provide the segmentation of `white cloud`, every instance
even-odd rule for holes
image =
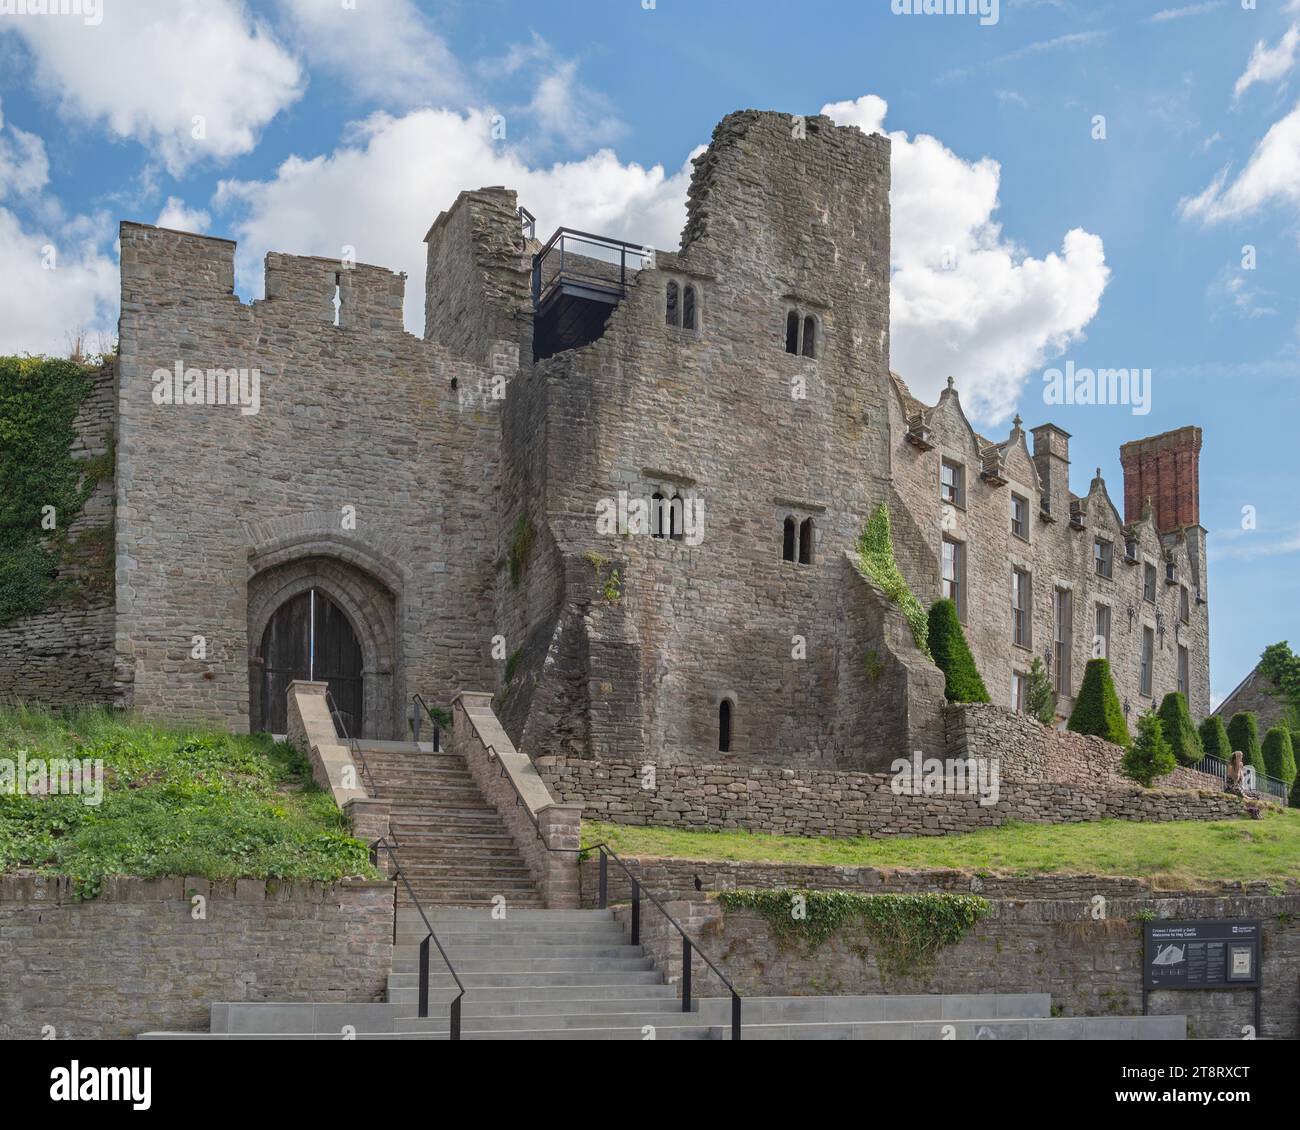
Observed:
[[[1097,312],[1109,274],[1100,237],[1075,228],[1065,234],[1060,252],[1034,259],[1006,239],[993,217],[998,205],[1000,166],[988,157],[971,163],[957,156],[934,137],[890,132],[892,144],[892,211],[891,363],[922,399],[932,400],[950,374],[956,377],[967,409],[992,424],[1011,414],[1027,375],[1074,343]],[[822,108],[837,123],[856,125],[868,132],[882,132],[887,104],[871,95]]]
[[[1246,68],[1234,85],[1234,100],[1239,99],[1253,84],[1277,82],[1286,76],[1295,65],[1298,51],[1300,51],[1300,25],[1292,25],[1275,46],[1269,47],[1262,39],[1256,43]]]
[[[40,137],[11,125],[6,128],[2,110],[0,110],[0,200],[10,197],[20,197],[40,190],[48,181],[49,166],[44,144]]]
[[[107,217],[85,217],[60,227],[56,233],[25,229],[14,212],[0,207],[0,247],[4,247],[4,270],[0,272],[0,354],[23,353],[66,354],[71,336],[84,329],[93,348],[97,340],[113,338],[119,289],[117,260],[99,253],[106,231]]]
[[[1146,18],[1146,22],[1153,23],[1163,23],[1203,14],[1223,7],[1223,0],[1206,0],[1206,2],[1196,3],[1175,8],[1163,9]]]
[[[105,7],[102,24],[88,26],[81,21],[49,18],[10,19],[4,26],[23,39],[35,59],[40,89],[55,92],[64,118],[79,123],[103,121],[115,136],[137,140],[158,154],[173,175],[204,159],[224,160],[253,150],[261,128],[302,94],[302,77],[299,65],[239,0],[134,0]],[[201,118],[203,137],[195,138],[195,118]]]
[[[689,166],[668,175],[660,165],[649,168],[620,162],[612,151],[601,150],[581,159],[540,168],[531,166],[516,149],[493,143],[488,112],[420,109],[399,117],[381,112],[358,124],[344,144],[327,156],[288,158],[267,181],[223,181],[218,190],[217,205],[238,211],[233,230],[240,243],[237,262],[242,290],[261,293],[261,259],[268,249],[338,257],[344,245],[355,246],[358,260],[408,272],[406,323],[416,333],[423,323],[424,235],[439,212],[449,206],[461,190],[500,183],[519,190],[519,201],[537,216],[540,237],[562,223],[663,248],[677,248],[684,219]]]
[[[1246,216],[1273,202],[1300,204],[1300,103],[1290,113],[1272,126],[1258,145],[1243,170],[1234,180],[1230,180],[1230,169],[1226,166],[1199,195],[1181,199],[1179,207],[1184,218],[1196,219],[1207,225]]]
[[[465,77],[451,51],[411,0],[360,0],[351,9],[336,0],[285,0],[287,20],[294,42],[302,48],[311,66],[341,78],[355,93],[389,107],[403,108],[442,103],[465,96]]]
[[[211,220],[209,213],[201,209],[192,209],[186,206],[183,200],[176,196],[169,196],[164,207],[155,222],[156,226],[176,230],[204,234],[210,226]]]

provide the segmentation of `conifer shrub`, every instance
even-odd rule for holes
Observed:
[[[1171,744],[1166,740],[1162,721],[1156,712],[1150,710],[1138,720],[1137,733],[1121,764],[1121,773],[1148,788],[1156,778],[1170,774],[1178,766]]]
[[[1230,749],[1229,760],[1233,752],[1243,752],[1244,764],[1253,766],[1259,774],[1266,774],[1267,770],[1258,733],[1257,717],[1253,712],[1239,712],[1230,719],[1227,728]]]
[[[1211,715],[1204,720],[1199,729],[1199,734],[1205,754],[1214,756],[1226,761],[1231,761],[1232,751],[1228,735],[1222,719],[1219,715]]]
[[[940,599],[930,607],[928,623],[928,635],[931,652],[935,662],[945,676],[945,697],[950,703],[987,703],[991,700],[971,654],[962,629],[955,604],[951,599]]]
[[[1114,686],[1108,660],[1104,658],[1096,658],[1088,661],[1079,695],[1066,727],[1073,732],[1098,736],[1126,748],[1130,745],[1130,736]]]
[[[1026,695],[1026,706],[1029,713],[1043,724],[1050,726],[1055,724],[1057,696],[1041,660],[1035,656],[1028,673]]]
[[[1159,711],[1165,737],[1170,745],[1179,764],[1190,767],[1201,761],[1204,755],[1204,749],[1199,735],[1192,721],[1186,698],[1180,691],[1167,693],[1162,702]]]
[[[1262,744],[1262,751],[1266,766],[1267,774],[1286,783],[1289,787],[1296,778],[1297,769],[1290,732],[1282,726],[1274,726],[1267,731]]]

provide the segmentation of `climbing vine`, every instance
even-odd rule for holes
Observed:
[[[990,912],[990,904],[983,897],[943,893],[910,895],[896,894],[866,895],[854,892],[789,889],[744,889],[719,892],[718,901],[724,911],[753,910],[765,917],[780,947],[802,946],[807,954],[817,949],[844,927],[855,926],[863,930],[872,944],[882,980],[916,975],[930,968],[941,950],[958,942],[967,930]],[[865,946],[853,948],[862,959],[868,955]]]
[[[515,526],[508,554],[508,567],[512,587],[518,587],[527,566],[535,536],[535,527],[526,515],[521,515]]]
[[[113,474],[113,452],[88,461],[76,461],[70,452],[76,439],[75,420],[81,404],[93,386],[92,370],[72,361],[35,357],[0,357],[0,625],[44,611],[54,600],[75,595],[98,596],[112,584],[112,528],[88,531],[73,542],[66,532],[97,484]],[[85,579],[80,586],[58,581],[61,565]]]
[[[929,657],[930,653],[928,641],[928,619],[926,611],[912,592],[895,560],[888,506],[882,503],[872,515],[856,543],[859,570],[882,588],[887,598],[897,605],[909,624],[917,647]]]

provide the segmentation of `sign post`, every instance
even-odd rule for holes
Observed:
[[[1259,1035],[1261,1014],[1260,997],[1261,980],[1260,959],[1261,932],[1259,921],[1222,919],[1203,921],[1162,921],[1145,923],[1144,933],[1143,1014],[1148,1015],[1148,994],[1154,990],[1252,989],[1254,994],[1255,1035]]]

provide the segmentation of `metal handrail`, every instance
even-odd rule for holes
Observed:
[[[326,703],[331,715],[331,719],[336,731],[342,729],[342,736],[348,743],[351,756],[355,765],[359,762],[363,778],[368,786],[368,791],[372,797],[376,794],[376,787],[357,739],[350,734],[331,692],[327,686],[325,693]]]
[[[432,710],[419,692],[412,694],[412,702],[422,707],[428,716],[433,727],[433,736],[432,747],[434,752],[440,752],[440,724]],[[413,715],[413,737],[417,744],[419,739],[419,728],[418,715]]]
[[[420,942],[418,1003],[417,1014],[422,1020],[429,1017],[429,941],[433,941],[459,990],[457,995],[449,1004],[449,1039],[459,1042],[461,1029],[461,1002],[466,990],[430,922],[403,869],[396,847],[382,837],[370,844],[370,856],[373,864],[378,867],[378,853],[382,850],[388,852],[396,869],[394,876],[401,879],[426,928],[426,937]],[[394,919],[394,945],[397,938],[397,919],[395,908]]]
[[[644,261],[652,254],[646,247],[626,241],[560,226],[533,259],[533,273],[532,286],[534,305],[540,305],[543,299],[542,267],[547,258],[558,246],[559,254],[559,267],[546,289],[547,295],[564,277],[596,284],[610,290],[617,289],[621,294],[627,292],[627,260],[629,252]],[[599,275],[565,269],[566,245],[568,239],[618,253],[619,274],[617,288],[613,284],[612,280]],[[608,262],[592,256],[583,256],[601,262]],[[615,264],[609,261],[611,267]]]
[[[1285,806],[1288,799],[1288,790],[1285,781],[1257,771],[1255,775],[1257,784],[1256,792],[1262,792],[1282,800]],[[1227,780],[1228,761],[1213,754],[1207,754],[1191,768],[1195,771],[1204,773],[1222,780]]]
[[[598,909],[608,909],[608,858],[613,858],[632,883],[631,916],[631,944],[640,945],[640,901],[643,893],[681,936],[683,964],[682,985],[682,1012],[691,1012],[692,994],[692,952],[697,952],[732,995],[732,1040],[741,1040],[742,998],[730,981],[653,894],[644,889],[640,881],[609,845],[603,842],[578,848],[556,848],[546,843],[538,820],[525,800],[519,787],[493,747],[479,739],[480,743],[501,768],[501,775],[509,781],[516,795],[516,805],[521,806],[535,829],[544,850],[558,854],[581,854],[594,850],[600,851],[600,875],[598,891]],[[454,708],[464,711],[463,703],[457,700]]]

